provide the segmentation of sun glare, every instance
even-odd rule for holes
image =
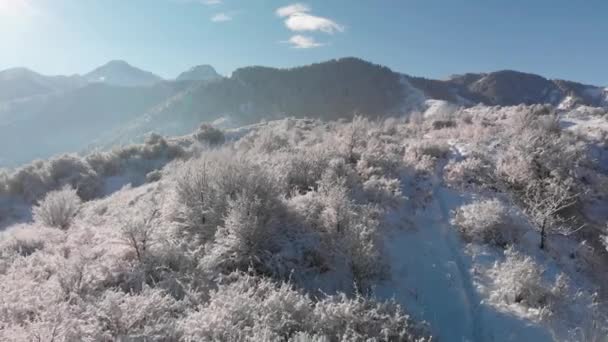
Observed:
[[[34,12],[31,4],[29,0],[0,0],[0,16],[26,16],[30,15]]]

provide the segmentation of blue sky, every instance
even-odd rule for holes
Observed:
[[[275,0],[0,0],[0,69],[22,65],[46,74],[84,73],[112,59],[124,59],[132,64],[170,78],[196,64],[212,64],[220,73],[228,74],[236,68],[249,65],[289,67],[345,56],[360,57],[408,74],[441,79],[456,73],[512,69],[536,73],[552,78],[560,78],[608,86],[608,0],[566,1],[554,0],[311,0],[302,2]]]

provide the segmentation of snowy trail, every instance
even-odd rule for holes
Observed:
[[[466,341],[471,342],[494,341],[551,341],[549,334],[543,329],[529,322],[498,311],[484,304],[476,288],[473,276],[470,272],[472,264],[471,257],[465,254],[464,247],[457,232],[450,224],[450,211],[458,207],[463,201],[462,197],[442,186],[439,176],[431,180],[432,200],[424,209],[418,210],[409,217],[413,221],[415,229],[396,229],[387,233],[384,244],[391,264],[391,279],[375,288],[376,294],[382,298],[395,298],[415,318],[427,321],[437,339],[441,341]]]

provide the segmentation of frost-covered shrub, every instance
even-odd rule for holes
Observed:
[[[373,176],[363,183],[363,190],[365,193],[368,200],[384,207],[393,207],[401,203],[403,199],[401,188],[401,182],[397,179],[389,179],[382,177]]]
[[[148,213],[140,213],[134,217],[131,217],[124,221],[121,230],[121,242],[130,248],[139,262],[143,262],[147,258],[151,248],[156,241],[157,237],[155,233],[156,228],[154,220],[157,213],[157,209],[149,209],[152,211]]]
[[[461,207],[455,213],[452,222],[461,232],[468,241],[478,242],[501,246],[513,243],[517,240],[517,229],[513,224],[508,212],[508,208],[500,201],[496,199],[492,199],[475,202]]]
[[[444,178],[447,183],[454,186],[466,186],[471,184],[475,184],[481,186],[488,186],[492,184],[491,177],[492,172],[486,162],[479,158],[475,157],[469,157],[460,161],[450,160],[444,169]]]
[[[276,152],[266,158],[261,157],[256,161],[270,173],[272,177],[278,184],[284,194],[289,195],[293,192],[304,193],[317,188],[317,184],[327,167],[334,153],[317,146],[304,148],[292,149],[288,151]]]
[[[272,257],[280,248],[278,243],[284,233],[277,230],[277,218],[281,209],[278,201],[274,198],[260,198],[254,193],[240,192],[234,200],[229,200],[227,213],[224,220],[224,226],[218,227],[212,246],[202,261],[204,269],[216,273],[228,273],[238,270],[245,271],[249,268],[268,274],[274,274]]]
[[[64,238],[64,233],[55,229],[36,225],[25,225],[11,228],[9,231],[3,232],[0,236],[0,254],[5,255],[14,253],[15,255],[28,256],[39,250],[42,250],[46,244],[57,244]]]
[[[76,190],[69,187],[64,187],[63,189],[50,192],[32,209],[34,220],[48,226],[63,229],[68,229],[79,209],[81,202]]]
[[[145,178],[147,183],[150,183],[159,181],[162,177],[162,171],[158,170],[154,170],[146,174]]]
[[[131,294],[107,289],[99,302],[94,305],[96,309],[93,313],[96,319],[104,327],[104,339],[110,340],[129,339],[161,340],[165,341],[178,340],[174,322],[182,309],[180,304],[162,290],[145,287],[143,291],[137,294]]]
[[[403,165],[402,160],[403,149],[399,144],[385,141],[380,138],[373,138],[367,142],[365,148],[360,149],[360,157],[357,163],[356,168],[361,176],[367,178],[372,176],[385,177],[398,177]]]
[[[248,276],[239,276],[237,280],[227,285],[220,285],[217,291],[211,293],[209,302],[200,306],[190,313],[179,323],[179,327],[186,341],[255,341],[266,340],[270,341],[285,339],[299,331],[310,331],[310,321],[313,309],[309,298],[294,290],[288,284],[276,285],[267,279],[260,279]]]
[[[407,316],[403,314],[399,306],[391,302],[384,303],[361,297],[351,298],[342,295],[324,298],[315,302],[308,296],[291,288],[288,284],[277,285],[269,280],[240,275],[238,279],[226,285],[221,285],[218,290],[211,294],[211,300],[191,312],[180,322],[179,326],[185,340],[261,341],[297,340],[304,335],[315,336],[315,341],[365,341],[374,340],[397,341],[414,341],[423,336],[422,331],[419,327],[411,323]]]
[[[328,337],[315,334],[311,334],[303,332],[299,332],[294,335],[294,336],[290,338],[289,342],[329,342],[331,341]]]
[[[317,218],[313,218],[313,225],[319,229],[322,235],[321,239],[324,249],[338,255],[342,253],[348,261],[354,281],[365,290],[371,280],[383,277],[386,271],[386,265],[382,253],[381,240],[379,236],[380,224],[379,217],[380,213],[375,207],[368,205],[360,205],[353,202],[349,195],[349,190],[346,186],[345,178],[334,179],[325,175],[320,184],[317,200],[320,210]]]
[[[414,324],[410,321],[409,317],[403,313],[399,305],[394,302],[380,302],[360,296],[349,298],[342,294],[325,298],[317,302],[314,309],[314,323],[313,332],[325,336],[330,336],[330,340],[349,341],[367,341],[371,340],[390,341],[426,341],[424,326]]]
[[[172,160],[188,156],[192,152],[186,147],[193,142],[181,141],[178,139],[167,140],[159,134],[153,133],[146,135],[144,144],[136,144],[112,148],[109,152],[94,152],[83,158],[99,175],[107,177],[116,175],[127,172],[133,172],[144,174],[159,169]]]
[[[199,141],[207,144],[211,146],[219,145],[224,143],[225,139],[224,132],[208,124],[202,124],[199,128],[197,132],[194,133],[195,138]]]
[[[544,268],[537,264],[531,257],[523,255],[512,248],[508,248],[505,252],[506,259],[500,263],[497,262],[489,272],[494,282],[493,290],[490,296],[491,300],[499,303],[520,305],[528,308],[539,309],[540,318],[550,316],[551,312],[557,309],[559,305],[566,305],[568,288],[568,282],[564,275],[560,275],[552,282],[545,278],[545,272]]]
[[[246,136],[239,140],[238,145],[239,149],[245,148],[260,153],[270,153],[278,151],[289,146],[289,138],[282,131],[280,132],[275,131],[272,127],[265,127],[265,128],[254,131],[250,133]]]
[[[449,152],[449,147],[446,143],[424,140],[422,141],[416,142],[406,146],[404,158],[404,162],[408,165],[421,172],[432,172],[438,159],[445,157]]]
[[[176,177],[178,202],[182,204],[181,213],[183,232],[192,237],[196,237],[202,241],[207,241],[215,235],[217,227],[223,226],[230,200],[236,200],[238,193],[255,194],[265,205],[277,197],[279,192],[268,173],[262,168],[253,164],[242,157],[229,155],[228,151],[221,150],[215,154],[206,154],[200,159],[191,161],[184,165]]]
[[[552,178],[559,180],[565,180],[570,178],[577,179],[577,174],[581,166],[585,161],[586,152],[584,144],[559,129],[555,130],[551,124],[544,122],[543,118],[529,114],[524,114],[524,123],[520,123],[521,127],[510,127],[505,134],[503,147],[497,153],[496,176],[506,182],[510,189],[523,190],[530,182]],[[552,116],[548,121],[555,120]]]
[[[452,120],[434,120],[432,123],[432,127],[434,130],[438,130],[446,128],[452,128],[457,126],[456,122]]]
[[[9,194],[15,196],[22,196],[29,201],[34,201],[38,200],[45,194],[50,191],[59,189],[66,185],[69,185],[77,189],[80,196],[86,199],[90,199],[96,196],[101,190],[101,182],[97,173],[84,161],[80,157],[73,155],[63,155],[51,159],[47,161],[35,161],[23,167],[16,170],[5,179],[6,184],[5,187]]]

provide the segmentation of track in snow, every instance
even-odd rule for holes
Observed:
[[[450,223],[450,212],[463,202],[462,198],[442,185],[439,177],[434,177],[429,186],[432,190],[432,200],[425,209],[417,210],[409,219],[413,220],[415,229],[395,229],[386,233],[385,246],[390,262],[391,272],[391,279],[376,287],[376,296],[383,298],[395,298],[415,319],[423,319],[429,323],[433,334],[440,341],[468,341],[472,342],[499,341],[552,341],[545,329],[515,316],[497,311],[489,305],[483,304],[471,273],[471,258],[464,253],[464,245]]]

